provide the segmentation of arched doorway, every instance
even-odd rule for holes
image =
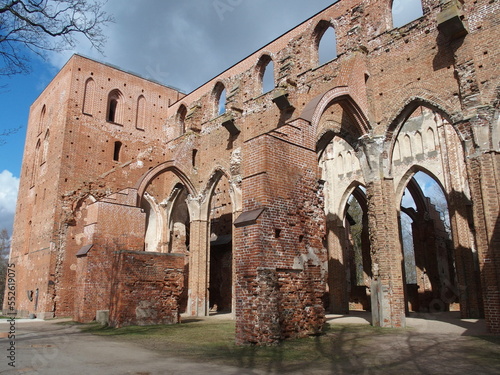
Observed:
[[[354,310],[371,311],[370,291],[370,287],[372,279],[372,264],[371,260],[368,227],[367,205],[364,187],[358,186],[349,197],[345,211],[344,226],[346,230],[346,242],[348,270],[347,274],[349,295],[349,311]]]
[[[391,171],[395,187],[397,208],[403,202],[400,217],[407,224],[401,230],[411,231],[414,238],[410,241],[401,236],[402,243],[407,247],[411,241],[415,247],[416,280],[407,287],[408,309],[422,311],[436,311],[459,308],[463,318],[482,317],[482,298],[479,279],[478,258],[475,246],[472,220],[469,214],[472,204],[468,182],[463,145],[458,134],[445,115],[430,105],[414,102],[402,111],[399,125],[394,130],[396,136],[392,141],[392,154]],[[431,226],[429,217],[437,215],[435,205],[428,202],[429,195],[425,193],[425,187],[413,178],[419,171],[425,172],[428,181],[433,181],[441,187],[435,191],[445,196],[449,220],[449,240],[445,241],[445,235],[437,236],[437,228]],[[426,246],[421,237],[428,241],[436,241],[449,244],[453,258],[446,261],[448,251],[444,245],[438,246],[434,253],[418,249]],[[412,198],[414,206],[403,201],[404,195]],[[445,271],[451,263],[455,263],[454,270]],[[422,235],[423,228],[427,228],[426,234]],[[423,259],[433,259],[433,264]],[[433,221],[441,226],[439,219]],[[453,294],[459,296],[456,302]],[[424,264],[419,268],[418,263]]]
[[[324,149],[319,158],[319,164],[324,182],[325,210],[327,221],[326,247],[328,251],[328,276],[327,295],[325,299],[325,307],[328,312],[346,314],[351,309],[370,310],[369,291],[371,272],[370,245],[368,236],[367,213],[367,203],[363,185],[364,179],[358,156],[352,145],[343,138],[335,135]]]
[[[445,195],[439,184],[431,176],[419,170],[409,181],[402,198],[401,205],[400,225],[404,256],[404,264],[406,284],[407,308],[409,312],[438,312],[459,310],[459,304],[454,255],[452,244],[448,205]]]
[[[210,246],[209,247],[209,281],[208,285],[209,307],[210,313],[227,313],[232,311],[233,297],[233,256],[232,249],[233,243],[232,239],[233,231],[233,211],[231,199],[229,192],[230,188],[229,181],[225,175],[222,175],[213,190],[210,198],[209,219]]]

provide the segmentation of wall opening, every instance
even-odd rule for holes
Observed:
[[[260,82],[261,89],[261,93],[266,93],[273,90],[275,87],[274,63],[269,55],[263,55],[260,59],[258,65],[258,71]]]
[[[116,161],[120,161],[121,152],[122,146],[122,142],[118,141],[115,141],[114,144],[113,160]]]
[[[449,213],[446,197],[439,184],[430,176],[423,172],[417,172],[409,181],[402,198],[401,205],[400,225],[404,256],[404,266],[407,295],[407,308],[409,312],[431,312],[456,311],[460,310],[459,297],[456,278],[455,263],[450,224]]]
[[[108,104],[106,120],[112,123],[121,124],[123,120],[122,117],[122,105],[121,101],[123,100],[121,92],[118,90],[112,90],[108,96]]]
[[[371,311],[370,289],[372,278],[372,267],[368,226],[367,204],[364,192],[358,187],[354,193],[349,198],[346,208],[346,216],[344,220],[344,227],[346,231],[346,242],[345,246],[347,250],[346,259],[347,277],[347,281],[349,296],[349,310],[360,310]]]
[[[185,127],[185,121],[187,114],[187,110],[186,106],[182,105],[178,109],[177,113],[176,120],[178,128],[178,135],[180,136],[184,134],[186,130]]]
[[[317,48],[318,58],[318,65],[320,66],[329,62],[337,58],[337,40],[335,30],[331,24],[325,21],[321,21],[318,25],[316,29]]]
[[[232,222],[232,207],[229,192],[229,182],[226,177],[222,177],[215,188],[211,198],[210,207],[210,250],[209,283],[208,289],[209,299],[209,308],[211,313],[227,313],[232,311],[233,295],[233,287]]]
[[[171,202],[171,208],[168,214],[169,219],[168,226],[168,253],[185,254],[184,273],[184,287],[179,300],[179,309],[181,314],[187,312],[188,300],[189,264],[190,240],[190,218],[187,204],[188,192],[184,185],[178,183],[174,188],[169,199]]]
[[[392,21],[393,27],[400,27],[405,25],[423,16],[423,10],[421,0],[394,0],[392,4],[392,10],[391,8],[392,17]]]

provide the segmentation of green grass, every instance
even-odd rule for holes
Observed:
[[[500,338],[491,336],[479,338],[441,335],[422,335],[406,329],[388,329],[373,327],[366,325],[326,325],[322,335],[284,341],[278,345],[265,347],[257,346],[237,346],[234,342],[235,322],[230,320],[206,320],[190,320],[177,325],[132,326],[115,329],[94,324],[78,325],[82,331],[118,340],[131,342],[166,356],[177,357],[192,361],[237,366],[243,368],[258,369],[280,373],[326,371],[331,373],[368,374],[386,374],[417,373],[422,368],[429,368],[428,373],[438,373],[445,370],[444,363],[463,360],[465,369],[481,366],[485,374],[500,373]]]

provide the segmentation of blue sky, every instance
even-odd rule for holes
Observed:
[[[70,57],[75,52],[119,67],[123,69],[180,89],[185,92],[189,92],[272,40],[333,3],[331,0],[272,0],[188,0],[184,1],[162,0],[109,0],[104,9],[115,18],[115,22],[104,29],[104,34],[109,38],[103,55],[92,49],[85,40],[80,39],[76,47],[62,53],[48,55],[46,61],[34,56],[31,62],[32,72],[27,75],[17,75],[10,78],[0,77],[0,132],[20,127],[17,133],[0,138],[0,220],[0,228],[11,230],[15,208],[18,180],[20,173],[27,124],[30,106]]]
[[[8,79],[0,77],[0,93],[0,132],[13,128],[22,127],[17,133],[3,138],[5,143],[0,146],[0,229],[6,227],[10,230],[15,204],[15,191],[20,173],[29,107],[73,53],[78,53],[177,88],[189,92],[284,33],[335,2],[331,0],[187,0],[182,1],[166,0],[109,0],[104,9],[115,18],[115,22],[104,29],[104,34],[109,38],[103,55],[92,49],[85,40],[80,39],[76,47],[65,52],[49,55],[47,60],[43,61],[36,57],[32,61],[33,71],[28,75],[18,75]],[[415,8],[409,2],[416,2],[418,9],[419,0],[395,0],[395,9],[415,19]]]

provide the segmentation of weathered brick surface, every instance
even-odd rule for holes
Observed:
[[[453,39],[436,19],[448,2],[422,1],[423,16],[399,28],[392,28],[391,1],[342,0],[297,26],[187,95],[109,66],[75,55],[31,106],[10,261],[18,266],[18,311],[24,314],[33,312],[42,316],[73,316],[82,321],[92,320],[97,309],[109,309],[117,293],[124,302],[127,288],[138,298],[131,279],[112,292],[115,251],[145,251],[143,261],[163,258],[153,252],[183,254],[184,293],[182,309],[190,315],[206,315],[215,303],[234,310],[238,343],[267,343],[320,331],[325,309],[346,311],[353,293],[349,276],[349,227],[346,223],[346,203],[353,192],[365,203],[364,256],[365,288],[370,286],[374,324],[404,327],[408,298],[404,277],[398,218],[402,196],[414,173],[424,171],[441,185],[448,201],[460,309],[463,317],[485,316],[491,331],[499,332],[500,286],[498,245],[500,133],[498,119],[499,87],[499,1],[463,1],[461,21],[469,32]],[[327,26],[336,28],[337,58],[319,67],[318,44]],[[270,59],[274,62],[275,89],[263,94],[260,80],[263,63]],[[239,215],[258,208],[265,209],[256,221],[232,228]],[[227,91],[226,114],[218,116],[216,97],[223,85]],[[147,298],[167,292],[160,286],[158,269],[153,275]],[[172,319],[175,308],[155,305],[158,321]],[[141,322],[131,309],[118,322]],[[93,243],[87,256],[75,257],[79,249]],[[38,291],[38,300],[28,299],[29,291]],[[126,266],[121,277],[132,277]],[[212,251],[225,247],[219,257]],[[109,112],[115,100],[118,109]]]
[[[179,299],[184,287],[184,255],[178,254],[166,254],[147,252],[120,251],[115,254],[111,292],[110,313],[110,326],[119,327],[129,325],[173,324],[180,322]]]

